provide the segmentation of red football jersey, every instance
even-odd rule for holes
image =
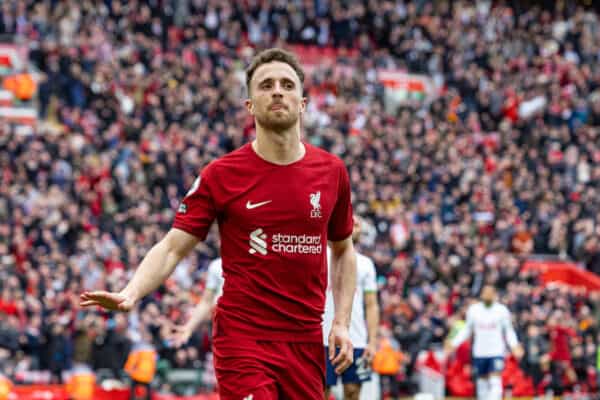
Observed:
[[[216,305],[214,336],[219,335],[302,342],[321,342],[321,325],[327,281],[326,245],[328,240],[339,241],[350,236],[353,228],[350,186],[347,172],[343,163],[340,159],[312,145],[305,144],[306,152],[302,160],[283,166],[271,163],[257,156],[251,145],[247,145],[209,164],[203,171],[183,200],[172,226],[204,239],[214,219],[219,223],[224,282],[223,294]]]

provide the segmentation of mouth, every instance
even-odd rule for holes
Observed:
[[[278,110],[282,110],[286,108],[284,104],[280,103],[274,103],[276,104],[272,104],[269,108],[269,110],[273,110],[274,111]]]

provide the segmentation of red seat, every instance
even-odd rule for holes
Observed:
[[[466,362],[464,357],[456,357],[447,365],[446,381],[447,390],[450,395],[457,396],[473,396],[475,392],[475,388],[471,378],[470,359]],[[504,387],[508,386],[512,386],[512,392],[514,396],[531,396],[535,395],[535,391],[532,379],[523,372],[516,360],[512,357],[506,358],[506,365],[502,375]]]

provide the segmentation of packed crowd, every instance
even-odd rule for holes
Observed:
[[[0,365],[11,377],[22,370],[49,369],[58,378],[74,361],[119,372],[132,342],[150,333],[161,357],[175,367],[197,367],[209,352],[208,327],[201,327],[184,348],[174,349],[166,338],[170,322],[181,322],[201,294],[206,263],[217,255],[216,231],[179,266],[170,280],[128,316],[78,309],[78,294],[87,289],[120,290],[147,251],[168,229],[181,199],[203,165],[252,139],[253,123],[244,108],[243,68],[257,48],[290,43],[341,48],[337,65],[317,66],[308,77],[305,91],[325,93],[323,102],[310,102],[304,125],[305,139],[342,157],[350,172],[355,210],[369,222],[358,248],[373,258],[377,266],[384,328],[411,357],[407,372],[410,377],[417,352],[440,342],[485,282],[494,283],[515,315],[520,339],[531,347],[526,357],[526,368],[541,382],[545,373],[560,374],[565,387],[588,382],[588,369],[595,369],[599,337],[600,298],[565,289],[538,287],[536,276],[520,273],[521,262],[531,254],[547,254],[580,262],[586,269],[600,274],[600,32],[598,15],[565,1],[549,11],[534,6],[525,10],[491,2],[363,1],[272,1],[222,2],[211,0],[168,1],[16,1],[0,5],[0,33],[19,34],[31,43],[31,60],[42,72],[38,102],[43,122],[31,135],[21,135],[11,126],[0,121]],[[428,75],[445,85],[433,102],[408,102],[391,114],[384,109],[384,89],[377,80],[378,68],[399,69]],[[351,67],[354,74],[337,75],[337,66]]]

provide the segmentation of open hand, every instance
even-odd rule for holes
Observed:
[[[80,295],[80,306],[84,307],[99,306],[107,310],[129,312],[134,306],[136,301],[122,293],[118,293],[103,291],[93,291],[91,292],[85,292]]]
[[[187,343],[194,330],[187,325],[175,325],[171,326],[169,336],[168,338],[172,341],[174,347],[180,347]]]

